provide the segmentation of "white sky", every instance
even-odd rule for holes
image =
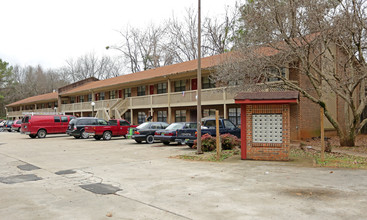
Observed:
[[[191,7],[197,8],[198,0],[0,0],[1,9],[0,16],[1,25],[0,40],[0,59],[14,65],[40,65],[46,68],[57,68],[65,65],[65,59],[75,58],[94,51],[98,55],[113,55],[117,53],[110,50],[105,50],[106,46],[118,43],[120,39],[118,30],[122,30],[128,25],[135,27],[145,27],[150,24],[157,24],[174,15],[180,19],[186,8]],[[202,18],[206,16],[212,17],[223,14],[227,6],[233,7],[237,0],[201,0]]]

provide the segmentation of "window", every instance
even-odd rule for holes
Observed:
[[[45,104],[43,104],[45,103],[41,104],[41,109],[45,108]]]
[[[68,118],[66,116],[62,116],[61,118],[61,122],[68,122]]]
[[[112,90],[114,91],[110,91],[110,99],[115,99],[116,97],[116,90]]]
[[[157,89],[157,94],[167,93],[167,83],[159,83]]]
[[[70,104],[75,103],[75,97],[70,97],[70,103],[72,103]]]
[[[175,115],[175,122],[186,122],[186,110],[176,110]]]
[[[131,116],[130,111],[126,112],[125,111],[123,118],[128,121],[131,122]]]
[[[60,121],[60,117],[58,116],[54,116],[54,121],[55,123],[59,123]]]
[[[214,116],[215,118],[215,113],[216,109],[203,109],[203,117],[207,117]]]
[[[109,120],[108,124],[109,122],[109,125],[117,125],[117,123],[118,125],[117,120]]]
[[[102,119],[98,119],[98,125],[108,125],[108,122]]]
[[[100,92],[100,96],[99,100],[105,100],[105,92]]]
[[[48,108],[51,108],[52,107],[52,103],[48,103]]]
[[[159,111],[157,112],[158,118],[157,116],[157,121],[162,122],[167,122],[167,111]]]
[[[241,124],[241,108],[229,108],[228,119],[236,125],[237,125],[237,126]]]
[[[84,102],[84,96],[82,94],[79,99],[80,99],[80,102]]]
[[[138,112],[138,124],[141,124],[145,122],[146,116],[145,112]]]
[[[269,82],[278,81],[280,81],[280,78],[274,76],[279,75],[280,75],[284,77],[286,77],[285,68],[280,68],[272,67],[268,67],[270,68],[266,68],[265,70],[267,77],[267,79],[265,79]]]
[[[224,124],[227,129],[233,129],[237,127],[230,121],[228,120],[223,120]]]
[[[162,126],[159,124],[152,124],[150,128],[153,129],[162,129]]]
[[[137,88],[138,92],[137,93],[138,96],[144,96],[145,94],[146,87],[144,86],[140,86],[138,87]]]
[[[131,88],[126,88],[128,89],[124,89],[124,97],[125,99],[129,97],[131,97]]]
[[[205,122],[204,126],[209,127],[214,127],[215,129],[216,125],[216,120],[209,120],[205,121]],[[222,128],[223,128],[223,127],[222,123],[219,123],[219,127]]]
[[[120,126],[130,126],[130,124],[128,122],[124,120],[120,120]]]
[[[92,94],[88,94],[88,102],[91,102],[92,100]]]
[[[186,89],[185,80],[178,80],[180,81],[175,81],[174,86],[175,84],[175,92],[179,92],[187,90]]]
[[[203,77],[202,80],[202,88],[205,89],[211,88],[215,88],[215,83],[207,76],[208,77]]]

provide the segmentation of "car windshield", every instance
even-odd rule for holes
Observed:
[[[18,120],[16,124],[21,124],[23,122],[20,120]]]
[[[142,124],[137,127],[137,129],[149,129],[150,127],[150,123],[146,122]]]
[[[182,123],[173,123],[169,125],[166,129],[167,130],[175,130],[180,129],[184,126],[183,125]]]

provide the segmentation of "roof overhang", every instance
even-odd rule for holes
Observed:
[[[295,91],[281,91],[277,92],[243,92],[236,95],[235,99],[235,103],[238,104],[287,104],[296,103],[297,105],[299,98],[299,93]]]

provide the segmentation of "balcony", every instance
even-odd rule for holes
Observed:
[[[55,114],[55,110],[52,108],[45,108],[41,109],[26,110],[18,111],[8,111],[7,113],[7,117],[21,117],[25,115],[36,114],[42,115],[43,114],[47,115],[50,114]]]

